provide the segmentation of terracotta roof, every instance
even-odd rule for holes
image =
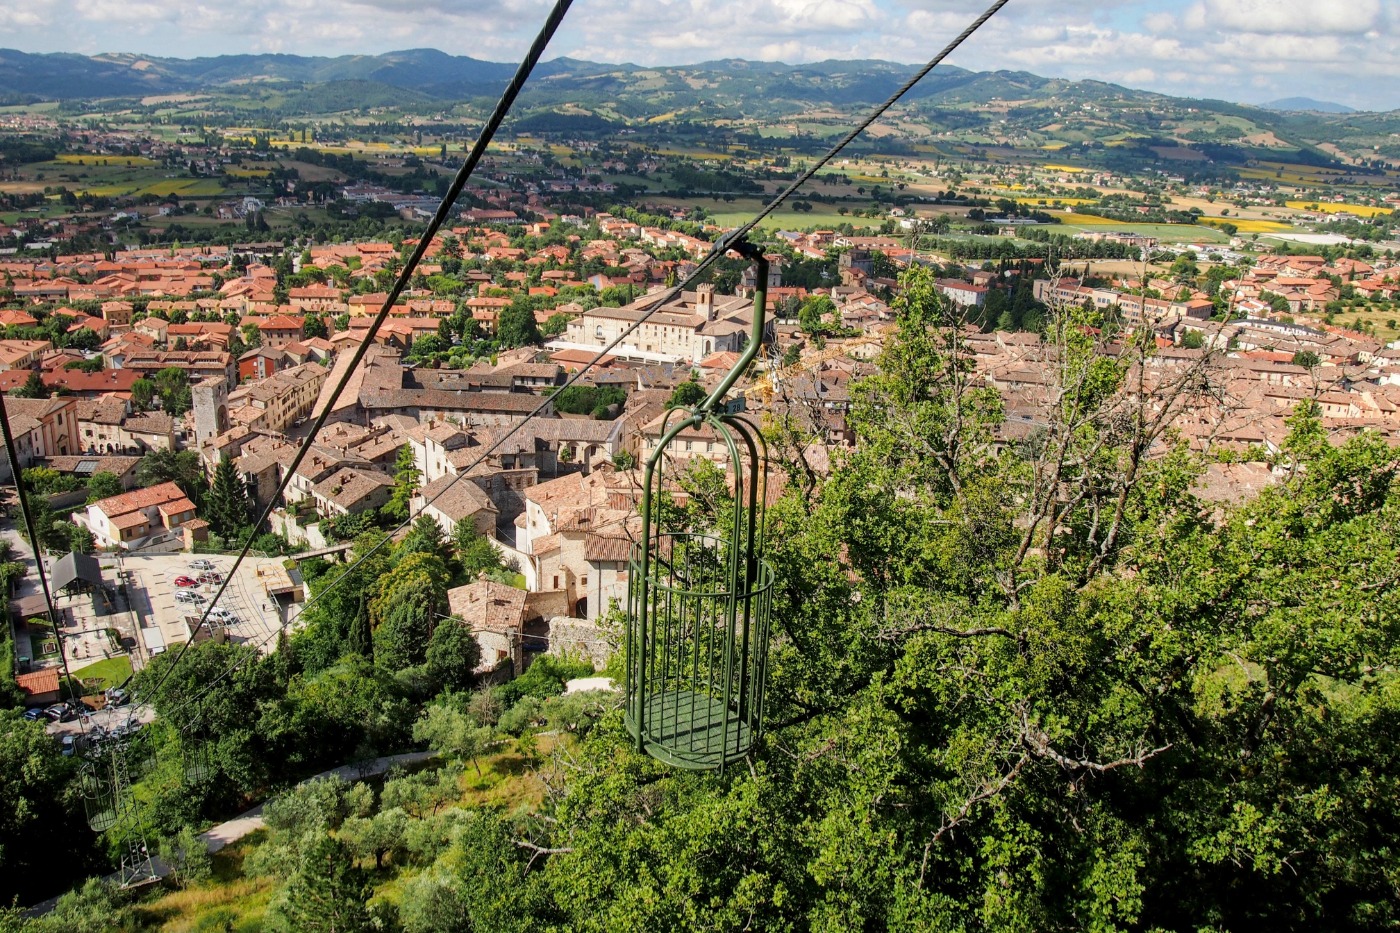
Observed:
[[[484,511],[495,513],[499,510],[489,497],[474,481],[460,481],[456,475],[444,475],[420,489],[418,493],[425,503],[431,502],[431,507],[440,512],[453,522],[458,522]]]
[[[471,584],[449,590],[448,595],[450,613],[459,618],[473,631],[489,631],[501,633],[519,631],[521,627],[526,595],[526,591],[487,580],[480,580]]]
[[[172,434],[174,427],[174,418],[169,414],[162,412],[148,412],[127,417],[123,423],[123,428],[130,432],[148,434]]]
[[[590,562],[626,562],[630,557],[634,544],[631,538],[616,535],[589,534],[585,539],[584,558]]]
[[[300,332],[304,326],[302,321],[287,315],[276,315],[266,319],[258,325],[260,330],[293,330]]]
[[[145,488],[136,490],[98,501],[93,505],[114,521],[119,516],[154,507],[170,506],[174,511],[192,511],[194,506],[176,484],[172,481]],[[185,508],[176,508],[182,504]]]
[[[115,456],[71,455],[69,456],[51,456],[44,459],[43,464],[62,473],[72,472],[81,475],[90,475],[97,472],[110,472],[120,477],[135,469],[142,458],[135,456]]]
[[[526,414],[534,410],[540,403],[540,399],[532,394],[499,392],[454,392],[426,389],[380,389],[363,391],[360,395],[360,405],[364,408],[423,408],[449,410],[490,411]]]
[[[133,383],[143,375],[139,372],[127,369],[105,369],[91,374],[75,369],[46,372],[42,378],[44,385],[49,388],[64,388],[76,394],[85,393],[130,392]]]
[[[18,675],[14,678],[16,683],[28,696],[42,695],[49,693],[56,693],[59,689],[59,675],[56,667]]]
[[[394,480],[385,474],[370,470],[344,468],[318,483],[313,489],[313,494],[331,501],[348,510],[359,504],[377,490],[394,486]]]

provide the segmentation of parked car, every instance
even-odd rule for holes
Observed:
[[[221,573],[214,571],[207,571],[199,575],[198,580],[199,583],[214,585],[223,584],[224,578]]]
[[[76,737],[71,734],[64,734],[61,739],[62,756],[72,756],[75,751],[75,745]]]
[[[23,715],[26,720],[31,721],[36,721],[44,716],[44,710],[40,708],[30,708],[25,710]]]
[[[125,690],[113,687],[105,691],[108,706],[121,706],[126,704],[130,699]]]
[[[194,570],[202,571],[206,571],[215,569],[213,562],[207,559],[197,559],[190,562],[189,567]]]
[[[191,590],[181,590],[176,592],[175,597],[176,604],[199,605],[203,604],[208,600],[201,594]]]
[[[175,577],[174,583],[178,587],[193,587],[198,586],[201,581],[191,577],[183,575]]]
[[[237,622],[238,620],[234,612],[224,607],[215,607],[209,613],[209,618],[213,621],[227,624]]]
[[[66,722],[74,720],[78,715],[69,705],[60,703],[47,708],[44,713],[51,721],[58,722]]]

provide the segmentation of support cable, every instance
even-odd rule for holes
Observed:
[[[338,381],[260,516],[254,524],[246,541],[213,597],[206,606],[190,635],[150,692],[156,694],[181,660],[233,579],[239,567],[250,551],[260,527],[265,523],[327,420],[337,401],[364,358],[375,337],[431,244],[432,239],[448,217],[455,203],[486,151],[574,0],[557,0],[553,8],[482,129],[471,151],[446,192],[435,214],[421,235],[415,248]]]
[[[60,622],[61,616],[55,606],[45,568],[43,545],[37,534],[9,417],[4,394],[0,391],[0,432],[18,496],[21,511],[36,565],[36,569],[45,603],[50,625],[58,648],[62,669],[71,695],[74,682],[71,675]],[[81,732],[85,734],[87,730],[86,716],[79,714],[78,719]]]
[[[744,224],[723,236],[700,261],[685,280],[665,291],[648,304],[637,320],[624,329],[556,390],[556,395],[575,384],[613,350],[635,332],[661,308],[697,281],[728,251],[743,247],[755,226],[771,214],[824,167],[1007,4],[1011,0],[997,0],[883,102],[875,107],[836,144]],[[425,503],[420,513],[473,471],[507,440],[549,406],[551,400],[547,398],[481,451],[468,467],[458,472],[452,481]],[[410,516],[373,547],[360,555],[336,578],[302,607],[301,615],[352,574],[362,562],[376,553],[415,519]],[[195,699],[201,698],[244,663],[245,657],[209,683]],[[284,624],[257,644],[261,648],[284,628]],[[286,473],[288,478],[300,460],[300,454]],[[316,424],[317,429],[329,410],[328,406]],[[341,388],[354,367],[346,371]],[[271,509],[270,503],[264,519]]]

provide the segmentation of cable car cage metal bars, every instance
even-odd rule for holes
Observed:
[[[645,466],[641,509],[643,526],[629,562],[626,725],[638,749],[670,765],[693,770],[721,769],[745,757],[761,729],[773,577],[772,568],[762,559],[768,453],[762,435],[752,420],[724,409],[723,397],[758,355],[764,338],[768,263],[761,251],[744,240],[730,247],[756,264],[756,280],[752,333],[743,354],[714,391],[695,408],[670,410],[663,420],[658,441]],[[661,515],[665,467],[669,447],[683,431],[704,428],[714,431],[732,465],[734,505],[728,529],[711,534],[666,530]]]

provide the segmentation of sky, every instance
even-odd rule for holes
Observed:
[[[1023,70],[1050,77],[1092,78],[1175,95],[1258,103],[1295,95],[1334,101],[1360,109],[1400,109],[1400,0],[1013,0],[949,61],[973,70]],[[514,61],[523,53],[552,0],[222,0],[23,0],[0,4],[0,46],[27,51],[126,52],[175,57],[271,52],[311,55],[368,54],[423,47],[495,61]],[[875,58],[903,62],[924,62],[973,19],[990,0],[577,0],[546,55],[647,65],[680,65],[721,58],[773,60],[795,64],[826,59]]]

